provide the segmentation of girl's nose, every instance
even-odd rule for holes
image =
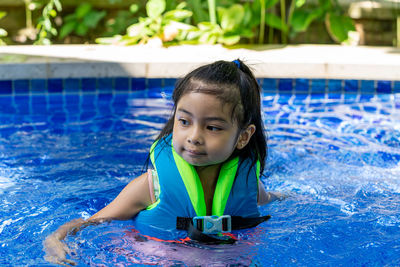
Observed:
[[[202,140],[201,133],[198,129],[193,129],[190,133],[187,138],[187,141],[191,144],[195,145],[199,145],[202,144]]]

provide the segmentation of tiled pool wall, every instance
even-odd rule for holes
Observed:
[[[60,93],[64,94],[87,93],[124,93],[155,88],[173,87],[177,79],[173,78],[142,78],[120,77],[114,77],[112,78],[76,78],[28,79],[6,80],[0,80],[0,96],[53,94]],[[277,78],[257,78],[258,81],[262,88],[263,92],[269,93],[288,94],[370,94],[391,94],[400,93],[400,81],[374,80],[352,80],[330,79],[321,79]]]

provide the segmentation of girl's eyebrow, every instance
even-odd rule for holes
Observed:
[[[223,123],[227,123],[229,122],[225,119],[221,117],[206,117],[205,120],[208,121],[219,121]],[[185,113],[192,117],[193,117],[193,114],[190,112],[182,108],[178,108],[177,111]]]

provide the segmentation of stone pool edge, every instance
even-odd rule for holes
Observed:
[[[253,46],[245,46],[229,49],[219,45],[203,45],[193,46],[187,45],[164,48],[158,48],[146,46],[134,46],[128,47],[96,45],[53,45],[51,46],[6,46],[0,47],[0,80],[68,78],[107,77],[173,78],[181,77],[198,66],[217,60],[231,60],[239,58],[251,65],[257,77],[264,78],[290,78],[335,79],[380,80],[400,81],[400,50],[392,47],[378,47],[327,45]]]

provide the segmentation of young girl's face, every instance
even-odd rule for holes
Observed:
[[[175,151],[189,163],[195,166],[206,166],[221,163],[228,159],[238,145],[240,131],[237,122],[232,119],[232,104],[225,104],[212,95],[202,93],[192,92],[182,96],[177,104],[173,129],[173,144]]]

